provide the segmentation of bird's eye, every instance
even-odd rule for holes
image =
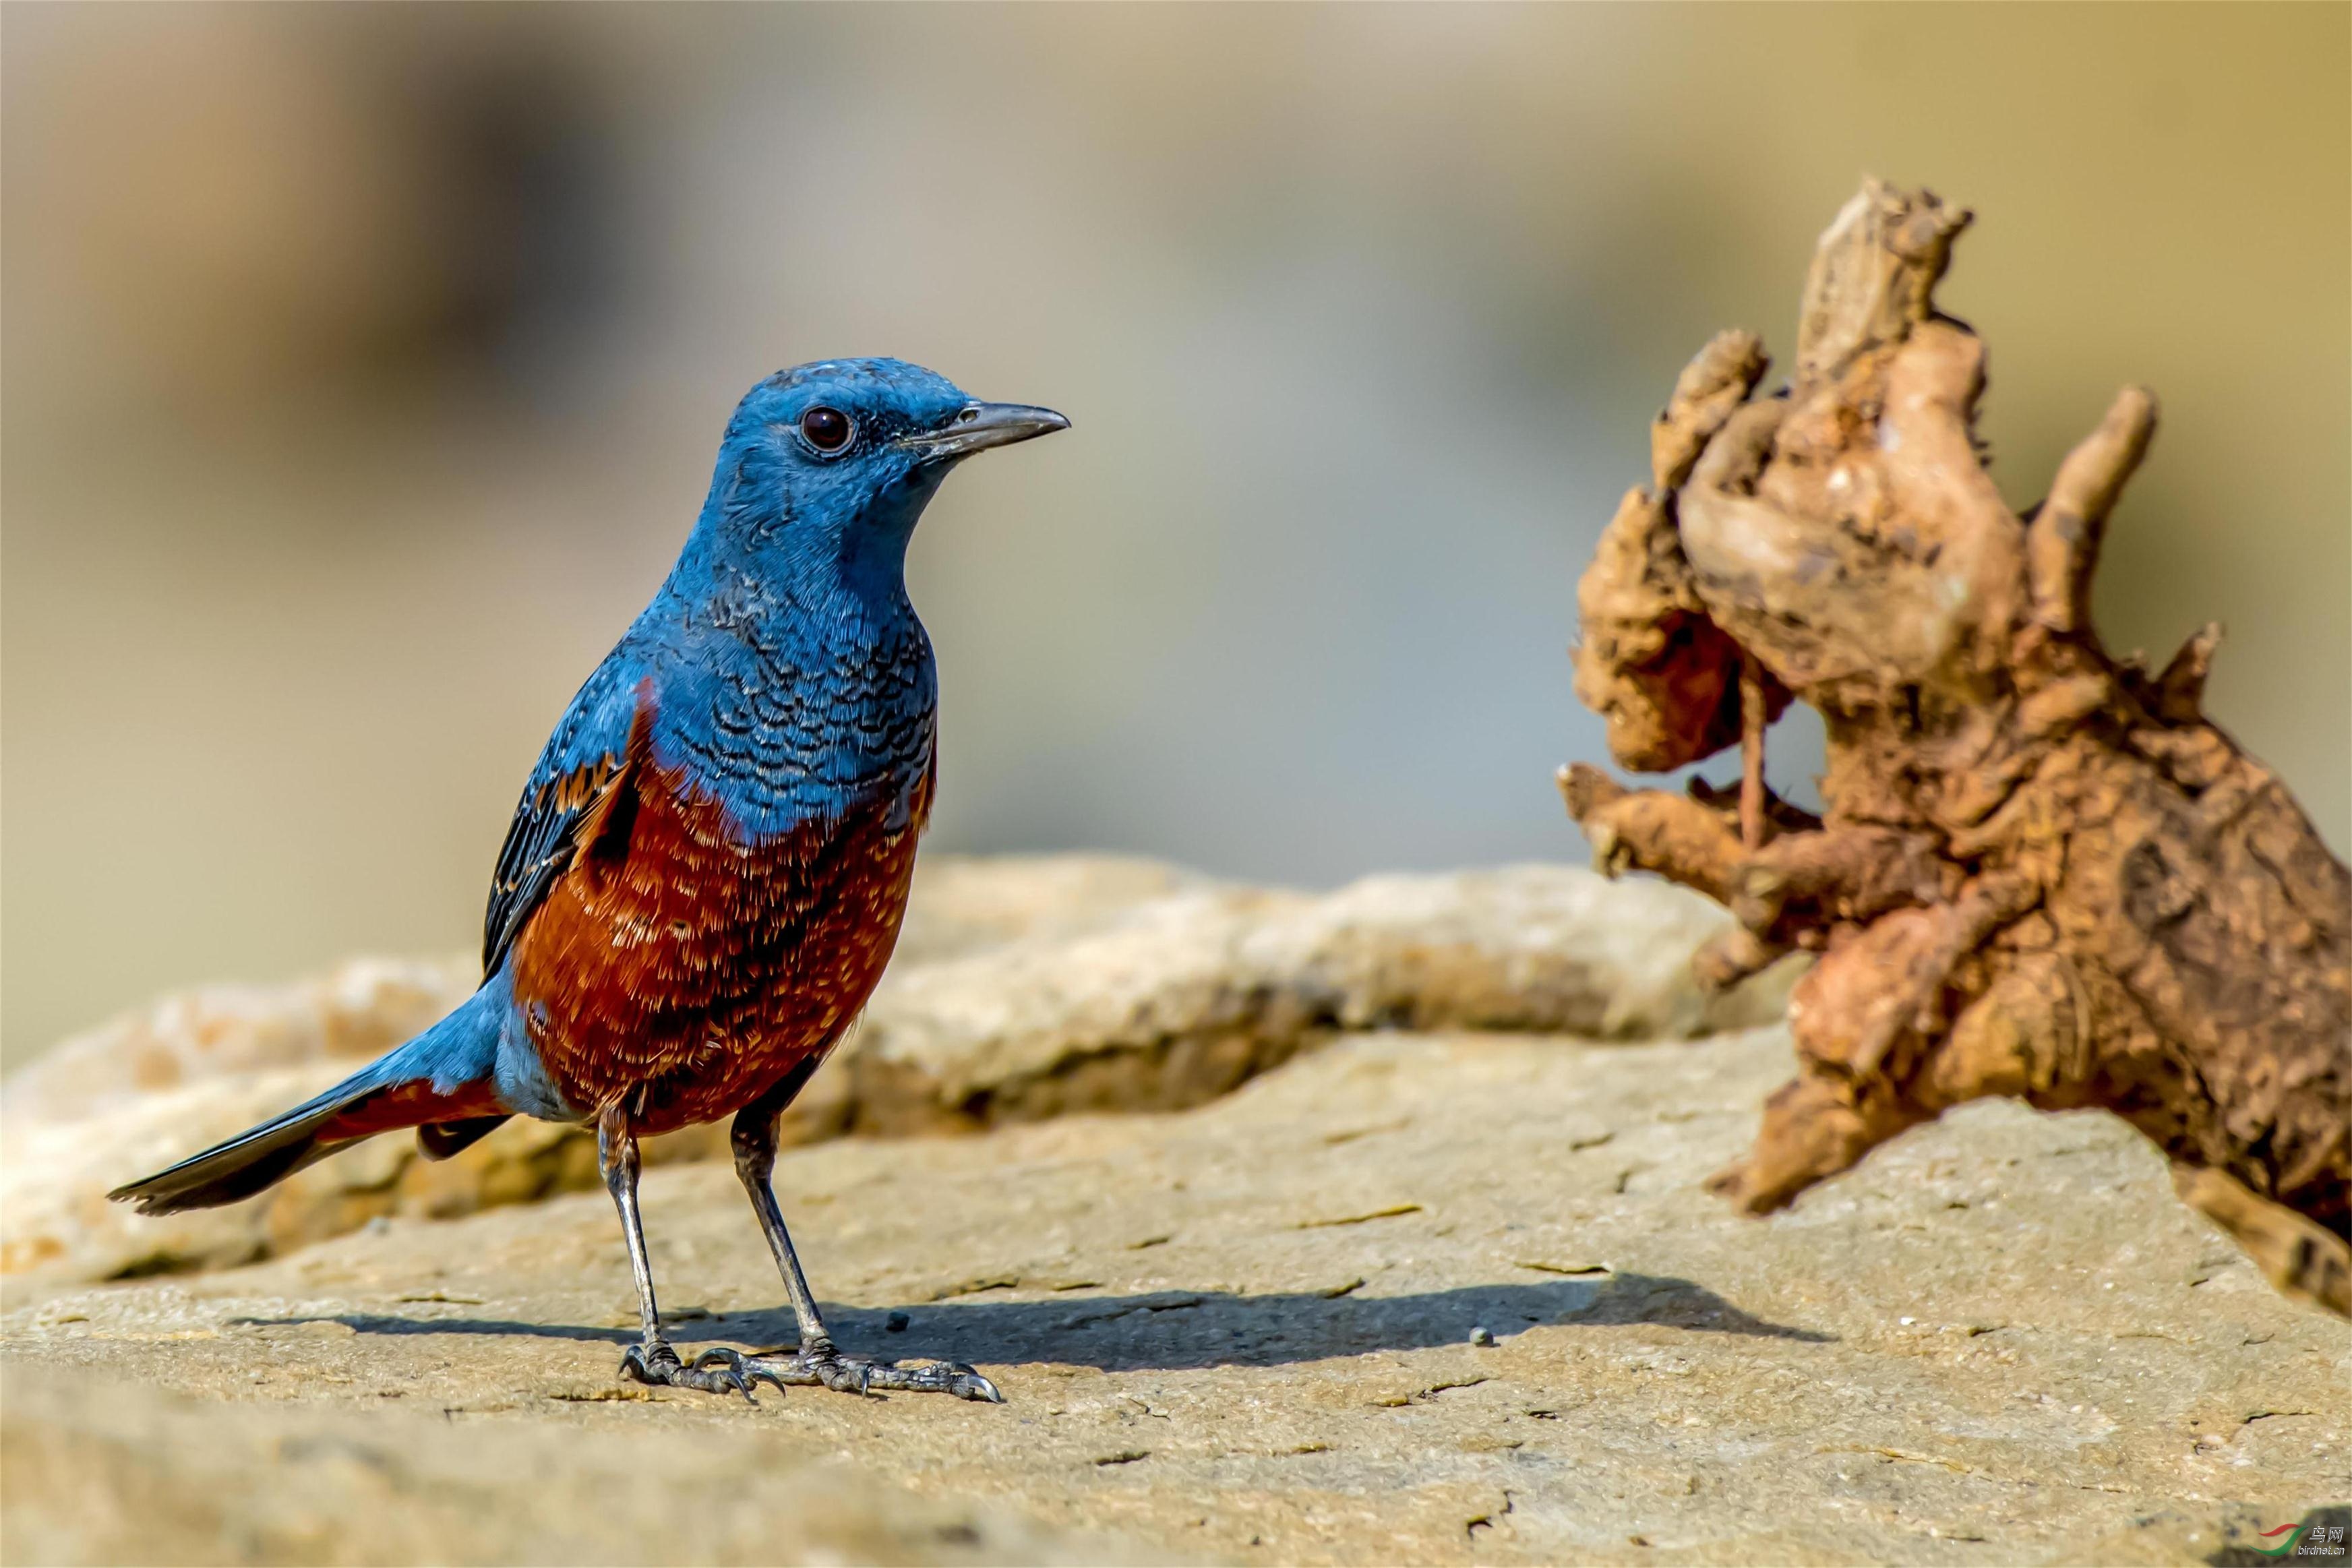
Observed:
[[[831,454],[842,450],[852,438],[854,428],[851,419],[839,409],[823,405],[808,409],[802,416],[799,426],[802,437],[811,447],[821,453]]]

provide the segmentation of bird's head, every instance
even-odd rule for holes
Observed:
[[[1068,419],[1048,408],[978,401],[930,370],[890,358],[814,362],[767,378],[744,396],[729,425],[702,522],[710,545],[743,564],[803,570],[834,568],[859,577],[896,581],[915,521],[948,470],[970,455],[1067,428]]]

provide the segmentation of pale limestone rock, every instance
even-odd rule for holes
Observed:
[[[2011,1563],[2194,1560],[2345,1493],[2352,1478],[2352,1325],[2280,1300],[2222,1235],[2173,1198],[2162,1159],[2116,1120],[1981,1102],[1915,1131],[1770,1220],[1743,1219],[1703,1189],[1789,1068],[1781,1029],[1679,1043],[1608,1046],[1516,1035],[1354,1033],[1190,1110],[1062,1118],[950,1139],[842,1140],[785,1152],[777,1184],[816,1288],[852,1347],[969,1357],[1005,1388],[1006,1406],[762,1391],[761,1403],[617,1384],[613,1369],[635,1323],[627,1265],[607,1200],[582,1193],[435,1224],[399,1219],[246,1268],[92,1287],[13,1277],[1,1329],[8,1561],[920,1559],[930,1521],[974,1521],[947,1542],[979,1556],[1113,1557],[1137,1541],[1171,1555],[1235,1562]],[[656,1272],[680,1347],[772,1345],[792,1333],[780,1287],[730,1170],[708,1161],[649,1172],[644,1194]]]
[[[236,1265],[351,1231],[383,1215],[447,1217],[597,1184],[593,1142],[577,1129],[520,1120],[447,1163],[425,1162],[408,1137],[380,1137],[296,1173],[257,1198],[229,1206],[148,1219],[106,1199],[106,1192],[254,1124],[318,1092],[352,1070],[348,1061],[322,1061],[304,1067],[224,1078],[132,1100],[88,1120],[19,1127],[10,1133],[0,1172],[0,1273],[105,1279]]]
[[[981,857],[927,853],[919,858],[908,911],[896,952],[896,962],[906,965],[960,956],[1019,938],[1076,935],[1150,900],[1214,886],[1209,878],[1148,858],[1095,854]]]
[[[1632,1039],[1693,1034],[1768,1021],[1784,1012],[1789,971],[1719,997],[1705,994],[1690,978],[1690,954],[1725,922],[1703,900],[1657,883],[1614,884],[1580,868],[1522,867],[1490,872],[1369,878],[1326,896],[1213,887],[1144,901],[1076,936],[1031,937],[950,961],[898,971],[877,995],[859,1035],[840,1055],[856,1128],[898,1131],[1044,1118],[1075,1110],[1171,1109],[1210,1099],[1339,1030],[1384,1026],[1501,1028]]]
[[[675,1434],[657,1446],[614,1436],[454,1423],[390,1408],[315,1415],[112,1390],[98,1400],[85,1381],[26,1368],[11,1373],[0,1460],[10,1506],[0,1516],[0,1555],[15,1563],[228,1563],[307,1565],[360,1563],[1111,1563],[1171,1560],[1129,1542],[1044,1528],[1003,1507],[928,1499],[835,1460],[778,1454],[781,1445],[740,1433]]]
[[[348,961],[325,975],[278,985],[217,984],[175,994],[56,1045],[8,1078],[0,1103],[0,1122],[12,1136],[24,1126],[77,1121],[143,1097],[213,1079],[334,1061],[353,1067],[396,1045],[438,1019],[473,992],[479,970],[467,962],[362,958]]]
[[[424,1029],[469,995],[479,979],[478,964],[467,954],[438,960],[359,958],[320,976],[280,984],[215,984],[174,994],[57,1044],[7,1079],[0,1116],[10,1133],[24,1126],[72,1121],[137,1099],[205,1080],[305,1066],[322,1060],[362,1063]],[[1211,884],[1194,874],[1147,858],[1100,855],[982,858],[927,855],[919,862],[915,897],[898,951],[901,966],[969,952],[1026,935],[1074,934],[1144,900]]]
[[[862,1024],[786,1112],[785,1141],[976,1129],[1089,1110],[1174,1109],[1204,1101],[1343,1030],[1395,1026],[1531,1029],[1618,1038],[1706,1032],[1780,1016],[1788,976],[1778,972],[1725,997],[1705,996],[1689,979],[1688,957],[1727,918],[1697,897],[1656,884],[1612,884],[1581,869],[1528,866],[1491,872],[1369,879],[1327,895],[1231,888],[1141,859],[1068,856],[928,862],[919,875],[907,953],[893,964]],[[383,1137],[304,1171],[259,1199],[230,1207],[150,1220],[104,1200],[106,1191],[247,1127],[320,1089],[452,1006],[470,982],[465,967],[366,961],[287,988],[217,987],[173,999],[68,1043],[8,1082],[8,1142],[0,1170],[0,1271],[90,1279],[238,1264],[351,1230],[380,1216],[443,1217],[598,1184],[586,1131],[520,1120],[443,1164],[423,1161],[407,1137]],[[648,1145],[654,1163],[724,1153],[725,1127],[692,1129]]]

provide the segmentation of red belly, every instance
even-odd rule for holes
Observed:
[[[853,1020],[880,978],[899,931],[929,787],[920,791],[911,820],[891,830],[887,800],[756,847],[736,842],[716,801],[686,792],[659,768],[647,767],[635,779],[635,820],[563,874],[520,933],[513,951],[515,996],[544,1068],[569,1105],[590,1117],[618,1103],[637,1132],[651,1134],[719,1119],[742,1107],[805,1058],[829,1049]]]

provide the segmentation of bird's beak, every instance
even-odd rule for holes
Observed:
[[[941,427],[902,437],[899,445],[920,453],[928,461],[959,458],[980,451],[1021,442],[1070,427],[1068,418],[1048,408],[1024,405],[974,402],[966,405]]]

